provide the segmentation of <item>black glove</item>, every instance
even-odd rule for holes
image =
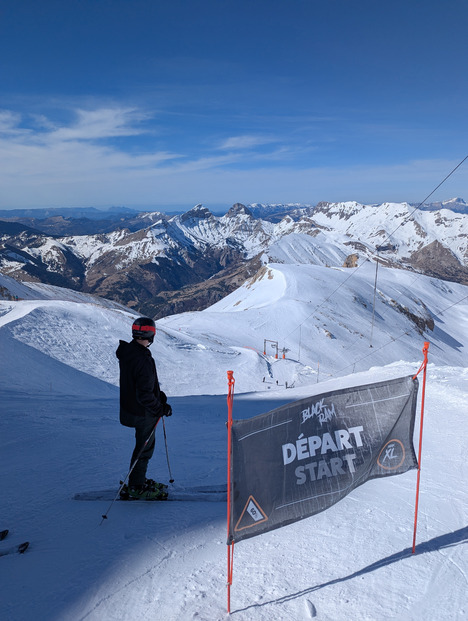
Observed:
[[[159,397],[162,404],[165,405],[167,402],[167,398],[166,394],[162,391],[160,391],[160,393]]]
[[[172,415],[172,408],[169,404],[165,403],[163,407],[163,416],[164,416],[168,417]]]

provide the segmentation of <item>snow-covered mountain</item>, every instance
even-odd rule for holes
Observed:
[[[448,209],[455,212],[461,213],[468,214],[468,205],[463,198],[457,197],[443,201],[425,204],[420,207],[420,209],[432,211],[437,210],[444,209]]]
[[[373,620],[450,621],[466,619],[467,532],[465,439],[467,390],[468,287],[397,269],[380,267],[373,314],[374,269],[370,263],[353,269],[290,263],[265,265],[255,277],[209,309],[159,319],[153,351],[161,381],[175,412],[166,422],[171,471],[176,486],[219,485],[226,481],[226,371],[232,369],[235,377],[234,418],[251,417],[297,399],[343,388],[415,373],[421,361],[423,341],[430,341],[420,500],[416,555],[410,555],[413,531],[416,472],[368,482],[323,513],[236,545],[231,603],[232,617],[240,621],[339,620],[348,617]],[[132,432],[118,424],[117,365],[114,352],[120,337],[129,340],[132,315],[128,309],[76,292],[28,284],[0,276],[0,287],[23,300],[0,300],[0,466],[3,476],[1,529],[10,528],[10,536],[0,543],[0,552],[25,539],[32,542],[26,554],[3,556],[1,617],[10,621],[82,621],[157,619],[168,621],[220,621],[226,618],[226,505],[220,502],[115,503],[102,524],[109,502],[78,502],[72,499],[75,492],[114,487],[126,473],[133,444]],[[155,454],[148,474],[166,482],[169,478],[162,431],[158,427]],[[293,252],[294,244],[277,247],[276,251]]]
[[[468,283],[468,215],[447,210],[420,211],[407,204],[362,205],[355,202],[321,203],[314,208],[294,206],[294,214],[286,216],[277,222],[254,217],[250,208],[237,203],[223,216],[216,216],[200,204],[185,214],[168,217],[161,214],[142,214],[140,230],[121,228],[103,234],[54,237],[27,228],[11,230],[14,223],[0,223],[0,271],[21,280],[42,282],[98,294],[157,317],[179,310],[190,310],[204,308],[235,289],[241,281],[255,274],[261,265],[271,262],[296,262],[337,267],[357,265],[378,256],[382,264],[396,266],[457,282]],[[173,295],[183,289],[181,298]]]

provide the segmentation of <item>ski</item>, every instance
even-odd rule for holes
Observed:
[[[17,553],[19,554],[23,554],[27,550],[29,546],[29,542],[23,542],[23,543],[11,547],[6,549],[0,549],[0,556],[4,556]]]
[[[222,484],[218,485],[203,485],[199,486],[183,487],[175,486],[173,487],[174,491],[195,493],[208,494],[227,494],[227,484]]]
[[[9,530],[7,529],[0,531],[0,541],[4,540],[8,534],[9,532]]]
[[[125,499],[117,498],[116,501],[129,503],[142,502],[157,502],[178,501],[195,501],[222,502],[227,500],[227,494],[225,484],[220,486],[202,486],[187,488],[178,487],[173,489],[168,489],[168,498],[149,500]],[[98,500],[105,501],[111,501],[116,498],[118,489],[103,489],[105,490],[87,491],[78,493],[73,496],[73,500],[90,501],[94,501]]]

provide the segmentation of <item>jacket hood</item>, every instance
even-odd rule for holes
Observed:
[[[151,353],[149,349],[139,344],[134,340],[129,343],[123,340],[119,340],[119,345],[116,351],[116,355],[119,360],[121,360],[135,357],[136,356],[146,355],[151,357]]]
[[[126,351],[128,354],[127,349],[130,345],[131,344],[127,342],[122,340],[119,340],[119,345],[116,351],[116,355],[119,360],[125,357]]]

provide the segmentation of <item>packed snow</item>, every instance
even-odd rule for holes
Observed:
[[[226,483],[226,371],[232,369],[235,377],[234,419],[255,416],[293,400],[340,388],[416,373],[421,363],[423,342],[430,341],[416,555],[411,555],[417,471],[366,483],[324,513],[235,545],[230,617],[238,621],[343,620],[460,620],[468,618],[467,490],[468,466],[466,460],[468,381],[468,287],[396,270],[380,269],[374,310],[373,301],[374,268],[367,264],[356,270],[312,265],[272,265],[223,300],[203,312],[178,315],[159,320],[153,351],[163,389],[167,392],[174,414],[165,421],[170,469],[177,489]],[[118,480],[126,475],[133,444],[132,432],[118,423],[118,367],[114,352],[120,339],[130,340],[131,310],[57,288],[31,287],[0,275],[0,285],[14,299],[0,301],[0,399],[0,462],[4,482],[1,529],[10,528],[10,535],[0,543],[0,552],[28,539],[32,544],[25,554],[2,556],[0,618],[12,621],[94,621],[109,620],[214,621],[226,619],[226,502],[114,503],[103,522],[109,502],[79,502],[72,498],[78,492],[118,487]],[[169,475],[162,427],[158,425],[156,451],[148,475],[168,483]],[[419,439],[419,414],[414,443]]]

